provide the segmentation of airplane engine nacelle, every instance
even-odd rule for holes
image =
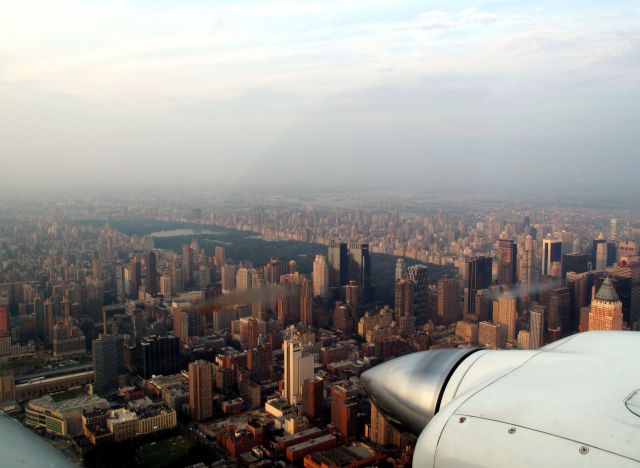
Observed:
[[[414,467],[561,467],[574,466],[613,467],[640,466],[640,332],[590,332],[574,335],[536,350],[441,349],[410,354],[376,366],[362,375],[362,381],[374,404],[400,430],[418,437],[414,457]]]

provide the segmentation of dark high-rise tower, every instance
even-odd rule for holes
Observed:
[[[170,375],[180,372],[180,348],[179,339],[175,336],[169,335],[154,336],[146,337],[140,340],[137,348],[137,365],[138,375],[145,379],[149,379],[153,375]]]
[[[426,320],[427,315],[428,293],[428,266],[419,264],[408,267],[407,272],[407,278],[414,283],[414,315],[417,320]]]
[[[571,331],[571,294],[569,289],[565,287],[566,288],[558,288],[550,290],[548,295],[547,316],[547,328],[550,330],[557,330],[559,327],[561,336],[567,336]]]
[[[101,334],[98,339],[95,339],[92,344],[92,349],[94,372],[95,377],[94,382],[94,387],[97,392],[108,392],[118,388],[118,377],[120,368],[123,364],[123,351],[124,345],[122,337],[111,335],[107,335]]]
[[[442,324],[450,324],[455,322],[460,319],[459,292],[459,288],[458,281],[446,275],[439,279],[437,284],[438,292],[438,316]]]
[[[328,248],[328,260],[330,269],[329,274],[329,280],[331,288],[339,288],[347,284],[349,279],[349,257],[346,243],[331,243]]]
[[[202,421],[212,417],[213,413],[213,367],[210,362],[203,360],[197,360],[189,364],[189,408],[192,419],[196,421]]]
[[[156,256],[155,252],[151,251],[147,253],[145,259],[145,269],[146,291],[153,296],[156,296],[158,293],[158,280],[157,265]]]
[[[323,403],[324,381],[321,377],[315,377],[312,379],[307,379],[304,383],[303,391],[304,413],[312,421],[323,417]]]
[[[278,259],[271,259],[264,268],[264,273],[265,281],[270,284],[279,284],[281,280],[281,276],[285,274],[285,270],[282,262]]]
[[[373,298],[373,291],[371,283],[371,260],[368,244],[352,243],[330,243],[328,250],[328,258],[330,270],[330,284],[335,293],[340,288],[349,284],[349,281],[353,281],[359,287],[361,302],[365,303],[370,302]]]
[[[498,273],[498,284],[509,286],[513,286],[517,281],[517,245],[513,240],[501,239],[498,242],[497,253]]]
[[[185,288],[193,287],[193,259],[192,250],[189,244],[184,244],[182,247],[182,260],[183,268],[182,266],[183,273],[183,277]]]
[[[603,233],[601,233],[598,238],[593,240],[591,255],[593,269],[602,270],[611,265],[617,260],[617,244],[614,242],[607,242]],[[603,244],[602,249],[602,259],[598,258],[598,248],[600,244]],[[599,265],[599,260],[601,261],[602,265]]]
[[[343,442],[347,443],[357,435],[357,404],[354,390],[350,387],[346,385],[336,385],[331,388],[332,403],[331,404],[331,423],[340,435]]]
[[[141,282],[141,264],[140,260],[137,256],[133,256],[130,261],[130,294],[132,298],[137,299],[138,297],[138,292]]]
[[[541,276],[547,276],[551,274],[554,263],[560,263],[562,260],[562,241],[559,239],[543,239],[543,246],[541,270]]]
[[[562,254],[562,274],[563,278],[566,278],[568,272],[583,273],[588,271],[588,254],[573,253],[568,254]]]
[[[309,279],[305,277],[302,281],[300,303],[300,320],[305,326],[309,327],[313,326],[313,287],[312,283]]]
[[[395,303],[394,308],[396,320],[400,317],[406,314],[413,316],[414,314],[414,297],[415,285],[412,280],[405,279],[401,279],[395,282]]]
[[[373,298],[371,282],[371,260],[369,250],[369,244],[348,243],[349,263],[349,280],[355,282],[360,288],[361,302],[366,303],[370,302]]]
[[[478,290],[482,290],[487,288],[491,285],[492,279],[492,258],[483,256],[466,259],[465,264],[465,276],[466,284],[465,286],[464,315],[474,315],[476,310],[476,294]]]

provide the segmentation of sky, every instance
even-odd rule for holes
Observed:
[[[640,4],[636,1],[497,1],[477,2],[372,0],[277,1],[172,0],[101,1],[97,0],[7,0],[0,2],[0,163],[3,187],[105,187],[136,184],[180,187],[192,184],[317,188],[355,186],[473,189],[606,190],[637,185],[640,164]]]

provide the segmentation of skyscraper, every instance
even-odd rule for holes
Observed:
[[[497,249],[498,277],[498,284],[509,286],[513,286],[517,281],[517,245],[513,240],[503,239],[499,239]]]
[[[607,242],[607,241],[603,233],[600,233],[597,239],[593,240],[591,255],[594,269],[600,271],[604,271],[606,267],[612,265],[617,260],[617,246],[616,242]]]
[[[189,244],[184,244],[182,247],[182,270],[184,285],[186,289],[187,289],[193,286],[193,255],[191,247]]]
[[[630,281],[629,287],[630,293],[628,308],[628,317],[624,318],[635,331],[634,326],[640,325],[640,313],[640,265],[637,261],[627,258],[626,261],[621,261],[614,265],[613,271],[615,276],[611,278],[617,293],[623,305],[623,317],[625,313],[625,303],[623,295],[620,294],[622,287],[620,291],[613,280],[615,278],[628,278]]]
[[[324,299],[328,299],[329,287],[330,286],[329,279],[329,266],[324,255],[316,255],[313,265],[313,272],[312,276],[313,282],[313,297],[320,297]]]
[[[299,341],[290,338],[286,338],[283,342],[284,358],[284,386],[283,397],[287,399],[291,404],[296,404],[302,401],[302,388],[305,381],[314,377],[314,358],[312,354],[305,354],[302,345]]]
[[[264,268],[264,273],[265,281],[269,284],[279,284],[281,276],[285,274],[284,267],[281,261],[277,259],[271,259]]]
[[[128,288],[125,284],[125,272],[124,265],[119,261],[115,262],[113,269],[114,271],[115,286],[116,300],[119,302],[125,302]]]
[[[350,388],[347,383],[343,385],[334,385],[331,389],[331,395],[332,399],[331,406],[331,423],[341,435],[344,443],[348,443],[353,438],[357,435],[357,404],[355,400],[355,394],[354,389]]]
[[[465,262],[465,274],[466,286],[464,292],[465,296],[464,305],[464,312],[466,316],[474,315],[476,311],[476,294],[478,290],[482,290],[487,288],[491,285],[492,279],[492,259],[489,257],[481,256],[469,258]]]
[[[332,288],[339,288],[347,284],[349,277],[349,257],[346,243],[338,243],[332,242],[328,248],[328,259],[330,270],[330,284]]]
[[[517,338],[517,345],[518,349],[522,349],[527,350],[532,349],[531,344],[531,336],[529,331],[524,330],[520,330],[518,333]]]
[[[594,278],[594,283],[596,292],[600,288],[606,278],[608,278],[613,286],[618,298],[622,304],[623,321],[631,324],[631,306],[633,298],[633,281],[631,276],[625,276],[611,275],[607,277],[598,277]]]
[[[251,373],[251,378],[254,382],[259,383],[271,377],[272,353],[272,347],[268,344],[260,344],[256,347],[248,349],[247,358],[247,367]]]
[[[214,250],[214,259],[216,268],[219,270],[226,264],[225,251],[224,247],[220,246],[216,246]]]
[[[524,242],[523,249],[521,249],[519,256],[519,270],[518,279],[520,283],[526,285],[534,283],[535,255],[533,240],[531,236],[527,235]]]
[[[608,255],[607,246],[607,242],[599,242],[596,247],[595,266],[595,271],[605,271],[607,266],[607,253]]]
[[[324,379],[320,377],[316,377],[312,379],[307,379],[304,383],[303,397],[304,401],[304,414],[312,421],[322,418],[323,414],[323,403]]]
[[[605,278],[594,299],[591,304],[591,308],[589,314],[589,321],[588,330],[622,330],[623,324],[622,303],[619,299],[614,287],[609,278]]]
[[[250,269],[243,267],[237,269],[235,282],[236,284],[236,289],[241,290],[247,290],[252,288],[252,272]]]
[[[404,258],[398,258],[396,263],[395,272],[395,280],[396,282],[400,280],[402,280],[406,278],[406,264],[404,260]]]
[[[566,336],[572,331],[571,318],[571,295],[569,289],[565,287],[563,288],[559,288],[551,289],[548,294],[547,317],[547,326],[549,330],[560,330],[561,336]]]
[[[169,375],[174,374],[180,371],[180,350],[179,339],[172,335],[156,335],[140,339],[137,349],[137,369],[138,375],[145,379],[149,379],[153,375]]]
[[[40,295],[36,295],[33,302],[34,312],[36,324],[36,332],[38,336],[44,341],[44,337],[46,332],[46,324],[44,303]]]
[[[102,334],[96,339],[92,341],[92,355],[94,370],[94,390],[99,393],[112,391],[118,389],[118,377],[120,368],[123,364],[123,355],[124,343],[122,338],[114,335],[108,335]]]
[[[558,239],[545,238],[547,239],[543,239],[543,247],[542,258],[541,275],[546,276],[550,275],[552,271],[552,267],[554,263],[562,261],[562,241]]]
[[[404,279],[396,280],[395,287],[395,300],[394,309],[396,320],[400,317],[406,314],[413,316],[414,314],[414,296],[415,284],[410,280]]]
[[[329,281],[332,288],[339,288],[347,285],[349,281],[352,281],[360,287],[361,298],[364,303],[370,302],[373,298],[373,290],[371,284],[371,261],[368,244],[354,243],[334,243],[330,244],[328,248],[329,274]]]
[[[300,286],[297,281],[298,275],[296,274],[286,274],[280,276],[280,287],[277,296],[277,307],[278,319],[286,326],[296,323],[300,320]]]
[[[587,272],[589,270],[588,265],[588,254],[573,253],[568,254],[563,254],[562,259],[562,274],[563,278],[566,278],[568,272],[581,273]]]
[[[576,273],[569,271],[566,276],[566,285],[570,292],[571,302],[571,326],[573,330],[577,330],[580,323],[580,310],[591,302],[591,289],[593,281],[593,274],[585,272],[583,273]]]
[[[157,262],[156,255],[154,251],[150,251],[146,253],[145,260],[145,270],[146,292],[155,297],[158,293],[158,283]]]
[[[419,264],[411,266],[407,269],[407,278],[414,283],[414,316],[419,320],[426,320],[428,299],[428,273],[429,271],[427,266]]]
[[[446,324],[454,323],[460,319],[460,310],[459,285],[457,280],[446,275],[439,279],[437,284],[438,292],[438,315],[441,323]]]
[[[494,303],[493,318],[493,322],[501,325],[502,329],[502,339],[511,344],[514,344],[516,339],[516,320],[517,316],[516,303],[516,298],[512,295],[507,293],[501,295]]]
[[[614,242],[617,241],[617,219],[613,217],[610,221],[610,233],[609,237],[610,241]]]
[[[385,447],[400,444],[401,435],[384,416],[372,402],[371,406],[371,410],[369,432],[369,437],[371,441],[382,447]]]
[[[560,240],[562,244],[562,254],[569,254],[574,253],[573,245],[574,247],[575,234],[572,232],[563,230],[555,233],[554,237]]]
[[[7,306],[3,304],[0,304],[0,336],[5,335],[10,333],[9,318],[9,314]]]
[[[349,280],[354,282],[360,287],[360,291],[362,303],[369,303],[373,298],[371,280],[371,259],[369,251],[369,244],[355,243],[348,243],[349,263]]]
[[[351,306],[355,310],[357,310],[360,303],[361,290],[360,286],[353,281],[349,281],[349,282],[344,288],[344,293],[345,303]]]
[[[489,348],[497,349],[501,347],[503,342],[502,331],[502,326],[499,324],[487,321],[481,321],[479,324],[479,336],[478,343]]]
[[[544,306],[540,305],[534,305],[530,313],[530,345],[531,349],[538,349],[544,345],[544,323],[545,321],[544,316],[545,310]]]
[[[140,287],[141,281],[141,264],[140,260],[137,256],[133,256],[130,261],[129,271],[130,277],[130,294],[134,299],[138,299],[138,292]]]
[[[236,270],[237,266],[232,264],[226,263],[222,268],[221,272],[222,292],[228,292],[236,289]]]
[[[304,277],[302,281],[301,289],[300,302],[300,320],[302,324],[308,327],[313,327],[313,292],[314,286],[308,278]]]
[[[197,360],[189,364],[189,409],[192,420],[201,421],[211,418],[213,414],[213,367],[210,362],[203,360]]]
[[[621,260],[625,257],[631,257],[638,256],[639,250],[638,246],[638,242],[626,240],[618,242],[618,259]]]

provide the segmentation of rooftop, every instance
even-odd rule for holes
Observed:
[[[118,408],[110,411],[109,415],[109,419],[112,420],[125,421],[129,421],[137,419],[137,413],[130,411],[125,408]]]
[[[616,302],[620,300],[611,281],[607,276],[603,282],[597,293],[595,298],[600,301],[611,302]]]
[[[295,452],[301,451],[330,441],[335,440],[335,436],[329,434],[312,439],[306,441],[289,447],[288,450]]]
[[[110,406],[108,401],[96,395],[86,395],[75,398],[55,402],[53,398],[49,395],[44,395],[44,396],[30,401],[30,405],[38,406],[56,411],[60,411],[62,413],[66,413],[78,411],[85,409],[106,409]]]

